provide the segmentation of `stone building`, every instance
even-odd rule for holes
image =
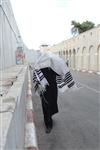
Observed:
[[[49,47],[49,50],[59,55],[66,61],[68,60],[70,68],[74,70],[79,70],[84,71],[95,72],[100,73],[100,26],[98,26],[81,34],[57,44],[51,47]]]

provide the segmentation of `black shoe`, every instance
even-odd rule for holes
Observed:
[[[48,133],[50,133],[52,129],[50,126],[46,126],[45,132]]]
[[[45,129],[46,133],[50,133],[53,127],[53,121],[51,116],[49,117],[44,117]]]

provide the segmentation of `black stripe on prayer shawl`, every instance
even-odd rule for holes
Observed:
[[[62,83],[62,79],[61,76],[56,76],[56,80],[57,84],[58,84]]]
[[[64,82],[68,84],[68,83],[72,81],[74,79],[71,77],[68,79],[64,79]]]
[[[39,77],[40,81],[43,80],[44,76],[42,75],[43,76]]]
[[[44,78],[43,73],[42,74],[41,70],[35,70],[37,75],[38,76],[40,81]],[[36,75],[35,74],[35,76],[36,76]]]
[[[38,90],[38,85],[37,83],[34,87],[36,92],[37,88]]]
[[[34,72],[33,84],[34,82],[34,87],[35,91],[37,91],[39,84],[40,84]]]
[[[37,79],[35,76],[33,79],[33,81],[34,83]]]
[[[71,73],[67,74],[65,74],[65,80],[67,77],[67,79],[71,77],[72,77]]]
[[[40,74],[41,72],[41,70],[36,70],[38,69],[35,70],[37,74]]]
[[[70,82],[72,83],[67,86],[70,88],[75,84],[74,80],[73,82]]]
[[[65,78],[73,77],[72,76],[70,72],[69,72],[65,74]]]
[[[70,75],[71,74],[69,70],[65,75]]]
[[[37,78],[34,72],[33,75],[33,82],[35,83],[37,80]]]
[[[70,72],[68,72],[68,74],[67,72],[63,81],[66,83],[68,83],[72,80],[73,80],[72,76]]]

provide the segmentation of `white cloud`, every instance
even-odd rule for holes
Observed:
[[[52,44],[56,44],[54,43],[60,42],[70,37],[71,36],[70,32],[71,26],[71,20],[75,20],[80,22],[85,20],[89,20],[94,22],[94,23],[98,24],[100,23],[99,16],[99,0],[52,0],[27,0],[29,1],[21,0],[11,0],[12,5],[16,20],[23,39],[23,40],[28,47],[30,48],[34,48],[38,49],[39,45],[43,43]]]

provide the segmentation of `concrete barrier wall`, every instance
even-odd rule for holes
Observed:
[[[9,0],[3,1],[5,0],[3,0],[1,4],[0,5],[0,58],[2,66],[1,64],[0,66],[0,70],[5,68],[10,67],[16,64],[15,53],[15,52],[17,48],[18,40],[17,38],[19,34],[18,28],[14,17],[10,2]]]
[[[23,46],[23,49],[26,48],[21,38],[21,36],[15,19],[11,5],[10,0],[0,0],[0,70],[3,70],[16,64],[16,55],[15,53],[18,47]]]
[[[8,97],[10,97],[14,95],[15,97],[15,106],[13,110],[11,119],[9,127],[7,133],[6,140],[4,148],[4,150],[18,150],[18,149],[22,150],[24,149],[25,133],[25,121],[26,123],[25,114],[25,106],[27,93],[28,83],[28,72],[27,68],[24,68],[22,72],[20,74],[17,81],[14,86],[13,86],[11,91],[9,91]]]

